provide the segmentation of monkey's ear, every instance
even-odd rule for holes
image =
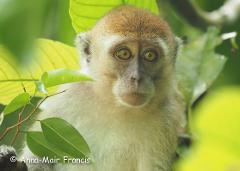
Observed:
[[[85,32],[78,34],[75,40],[75,43],[80,55],[81,63],[81,64],[85,63],[89,63],[90,61],[91,52],[90,49],[90,38],[88,32]]]
[[[174,56],[174,60],[175,62],[177,57],[178,57],[181,52],[183,46],[183,42],[182,39],[178,38],[180,37],[175,37],[175,41]]]

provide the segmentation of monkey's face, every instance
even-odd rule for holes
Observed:
[[[98,68],[97,72],[97,76],[99,80],[111,86],[113,95],[114,95],[118,103],[130,107],[140,107],[148,104],[151,100],[156,94],[159,86],[159,84],[165,84],[162,76],[164,73],[163,71],[165,67],[167,58],[164,48],[163,42],[158,39],[154,39],[144,40],[132,38],[125,38],[117,36],[113,36],[109,39],[109,35],[107,39],[103,38],[99,40],[100,42],[96,43],[96,46],[93,45],[93,57],[95,61],[92,60],[94,69]]]
[[[89,32],[80,34],[77,38],[77,45],[80,52],[82,68],[89,72],[94,79],[100,88],[102,94],[110,92],[114,95],[118,102],[126,106],[137,107],[150,103],[153,98],[161,95],[163,100],[166,95],[166,89],[170,84],[167,83],[171,81],[171,76],[173,72],[174,60],[177,54],[179,44],[167,23],[159,18],[160,17],[147,11],[138,9],[131,7],[123,8],[119,8],[114,10],[102,18]]]

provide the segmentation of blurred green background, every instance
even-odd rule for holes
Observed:
[[[33,42],[35,38],[46,38],[59,41],[69,45],[74,45],[74,38],[76,34],[72,26],[72,25],[69,13],[69,0],[0,0],[0,43],[3,44],[10,49],[13,54],[19,59],[19,62],[23,63],[30,62],[33,55]],[[167,20],[175,33],[183,39],[189,42],[204,33],[202,29],[192,26],[174,6],[174,0],[159,0],[159,6],[160,16]],[[239,84],[240,80],[238,68],[240,64],[239,49],[234,49],[228,39],[216,49],[216,51],[227,56],[228,57],[228,61],[223,73],[221,75],[218,80],[214,85],[217,86],[233,84]],[[216,0],[212,1],[206,0],[192,0],[202,9],[208,11],[217,10],[225,1],[223,0]],[[235,22],[235,24],[221,29],[221,33],[236,31],[239,33],[240,27],[240,22]],[[239,44],[240,38],[239,34],[236,39]]]

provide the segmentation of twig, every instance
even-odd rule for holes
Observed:
[[[20,131],[21,125],[18,125],[17,128],[16,132],[11,142],[11,145],[15,145],[14,144],[18,136]],[[21,122],[22,118],[22,115],[26,107],[26,104],[22,109],[20,113],[18,115],[18,122]],[[23,83],[22,82],[23,89],[26,94],[26,89]]]
[[[14,144],[19,134],[21,126],[21,124],[17,126],[17,130],[11,142],[11,145],[15,145]],[[18,115],[18,122],[21,122],[22,118],[22,115],[26,107],[26,104],[22,109],[20,113]]]
[[[66,90],[64,90],[60,92],[52,95],[49,95],[43,98],[33,110],[22,120],[21,120],[17,123],[11,126],[6,128],[0,137],[0,141],[4,140],[3,139],[8,133],[10,131],[16,127],[17,127],[26,121],[28,121],[31,117],[36,111],[43,102],[50,97],[66,92]]]
[[[228,0],[218,9],[211,12],[207,12],[202,9],[199,8],[193,1],[187,0],[170,0],[169,2],[187,19],[190,24],[199,28],[205,29],[210,25],[212,25],[224,27],[230,26],[235,24],[239,21],[240,15],[240,1],[238,0]],[[157,0],[158,5],[160,5],[160,0]]]

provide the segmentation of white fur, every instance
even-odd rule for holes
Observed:
[[[117,35],[111,34],[104,34],[103,36],[99,36],[100,40],[101,38],[100,42],[104,43],[102,45],[102,47],[108,47],[106,48],[111,47],[117,42],[121,42],[120,41],[125,39],[128,37],[124,37],[116,34]]]
[[[148,98],[143,104],[135,106],[129,104],[122,100],[119,95],[119,88],[120,86],[118,81],[116,81],[113,86],[112,93],[114,94],[117,101],[120,105],[123,105],[128,107],[137,108],[141,108],[145,106],[150,100],[153,96],[155,92],[156,91],[152,88],[149,88],[148,97]]]
[[[150,111],[149,110],[129,108],[122,106],[110,104],[109,100],[109,95],[110,93],[100,97],[95,95],[93,97],[91,88],[86,88],[85,85],[77,84],[72,84],[67,87],[67,92],[50,98],[45,102],[46,108],[40,115],[39,119],[51,117],[59,117],[64,119],[71,123],[83,136],[89,144],[96,163],[97,169],[89,165],[85,166],[77,165],[58,165],[53,168],[57,171],[91,171],[149,171],[169,171],[171,164],[171,156],[174,152],[176,145],[176,135],[173,121],[171,118],[173,113],[164,108]],[[35,171],[40,168],[45,171],[52,170],[46,166],[34,164],[36,165],[29,165],[30,171]],[[26,146],[23,153],[22,157],[31,157],[33,155]],[[31,130],[39,130],[39,123],[36,123]]]
[[[163,49],[164,56],[169,56],[169,53],[170,47],[168,47],[168,46],[164,39],[160,38],[158,38],[157,41],[162,49]]]

